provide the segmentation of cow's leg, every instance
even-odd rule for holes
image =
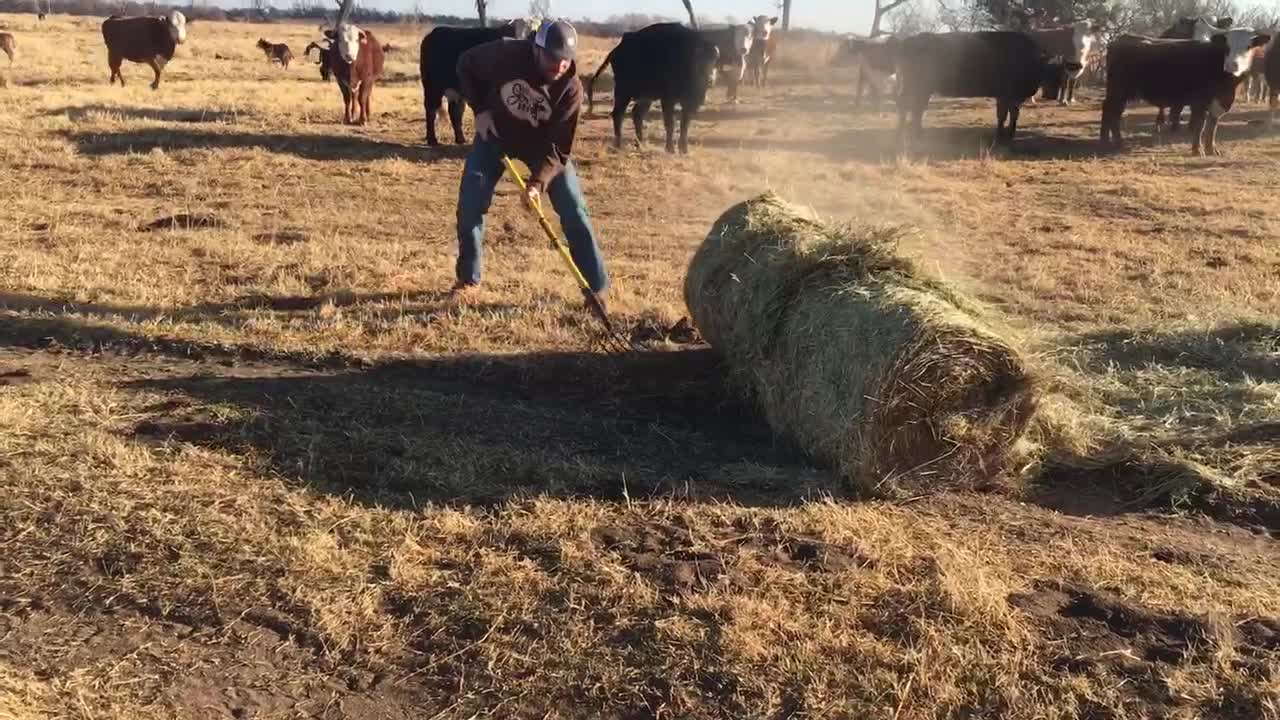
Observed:
[[[439,146],[439,141],[436,134],[436,121],[443,99],[443,95],[429,88],[424,88],[424,108],[426,131],[426,141],[429,146]]]
[[[632,117],[635,134],[638,145],[642,147],[644,144],[644,135],[643,126],[645,116],[651,105],[651,100],[643,98],[637,98],[632,111]]]
[[[1205,129],[1205,122],[1206,108],[1198,104],[1192,106],[1190,122],[1190,127],[1192,138],[1192,155],[1199,156],[1203,155],[1202,146],[1202,134]]]
[[[1011,145],[1013,142],[1016,134],[1018,118],[1020,114],[1020,104],[1014,100],[1009,100],[1009,121],[1007,131],[1007,142]]]
[[[147,61],[148,66],[153,70],[154,75],[154,79],[150,89],[159,90],[161,73],[164,65],[155,58],[149,58]]]
[[[996,110],[997,116],[997,124],[995,134],[995,144],[1001,144],[1005,139],[1005,126],[1010,113],[1009,102],[1006,98],[997,98],[997,106]]]
[[[360,94],[360,123],[363,125],[369,122],[371,114],[371,97],[373,86],[372,79],[361,83]]]
[[[455,144],[465,144],[466,140],[463,131],[463,120],[466,107],[466,101],[459,95],[454,95],[448,98],[448,114],[455,139]]]
[[[616,149],[621,149],[622,127],[625,115],[626,108],[631,99],[629,95],[615,87],[615,92],[614,107],[611,114],[614,132],[614,142],[613,144]]]
[[[1204,140],[1204,149],[1207,155],[1219,155],[1220,153],[1216,147],[1216,133],[1220,119],[1227,111],[1219,101],[1215,99],[1210,104],[1207,109],[1205,123],[1205,127],[1202,133]]]
[[[1170,107],[1169,116],[1169,126],[1170,132],[1175,133],[1179,130],[1181,123],[1181,117],[1184,107],[1181,105],[1175,105]]]
[[[674,104],[674,99],[670,97],[663,97],[660,102],[662,110],[666,142],[666,150],[669,154],[675,152],[674,135],[674,115],[675,109]],[[687,153],[687,145],[684,137],[682,135],[680,149],[682,153]]]
[[[762,68],[761,87],[767,87],[768,73],[769,62],[772,58],[766,58],[763,63]]]
[[[1266,123],[1266,127],[1269,129],[1273,126],[1277,109],[1280,108],[1280,91],[1276,88],[1269,88],[1268,92],[1269,96],[1268,101],[1269,111]]]
[[[110,71],[109,85],[113,84],[118,77],[123,88],[124,82],[121,72],[122,57],[110,51],[108,53],[108,62]]]
[[[350,124],[352,120],[351,116],[352,92],[349,86],[339,79],[339,85],[343,100],[344,110],[344,118],[343,123]]]
[[[1166,111],[1164,106],[1159,106],[1155,122],[1155,127],[1157,132],[1163,131],[1165,129],[1166,117]]]
[[[681,102],[680,125],[680,151],[683,155],[688,153],[688,132],[694,112],[694,104],[691,102],[687,103]]]

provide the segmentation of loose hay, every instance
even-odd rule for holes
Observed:
[[[1015,445],[1036,408],[1035,387],[1025,362],[1009,344],[981,325],[971,304],[940,283],[921,277],[910,262],[894,253],[898,230],[840,227],[822,223],[770,193],[733,207],[719,218],[691,262],[685,285],[685,301],[701,333],[728,361],[735,384],[760,402],[775,433],[795,440],[807,453],[829,463],[860,488],[877,494],[896,495],[987,483],[1011,465]]]

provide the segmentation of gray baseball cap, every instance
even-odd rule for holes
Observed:
[[[560,59],[565,60],[573,60],[576,54],[577,40],[577,34],[575,28],[566,20],[545,20],[538,29],[534,38],[534,44]]]

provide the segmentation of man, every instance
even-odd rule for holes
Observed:
[[[457,213],[457,231],[459,247],[455,293],[480,283],[484,218],[505,168],[500,157],[505,153],[522,160],[531,170],[526,199],[535,205],[545,193],[559,216],[574,260],[588,282],[591,291],[600,298],[609,285],[604,263],[590,222],[579,181],[569,156],[575,136],[583,92],[574,61],[577,42],[576,30],[566,20],[544,21],[532,39],[503,39],[480,45],[462,54],[457,65],[459,88],[475,113],[476,139],[465,163],[460,185]]]

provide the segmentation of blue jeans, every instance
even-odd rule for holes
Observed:
[[[459,282],[478,283],[481,277],[485,215],[490,206],[494,191],[505,169],[499,148],[496,144],[478,139],[466,159],[460,184],[457,211],[457,234],[459,246],[456,274]],[[574,167],[570,161],[549,184],[545,192],[559,217],[574,261],[594,292],[601,292],[608,288],[609,281],[587,212],[584,198]]]

